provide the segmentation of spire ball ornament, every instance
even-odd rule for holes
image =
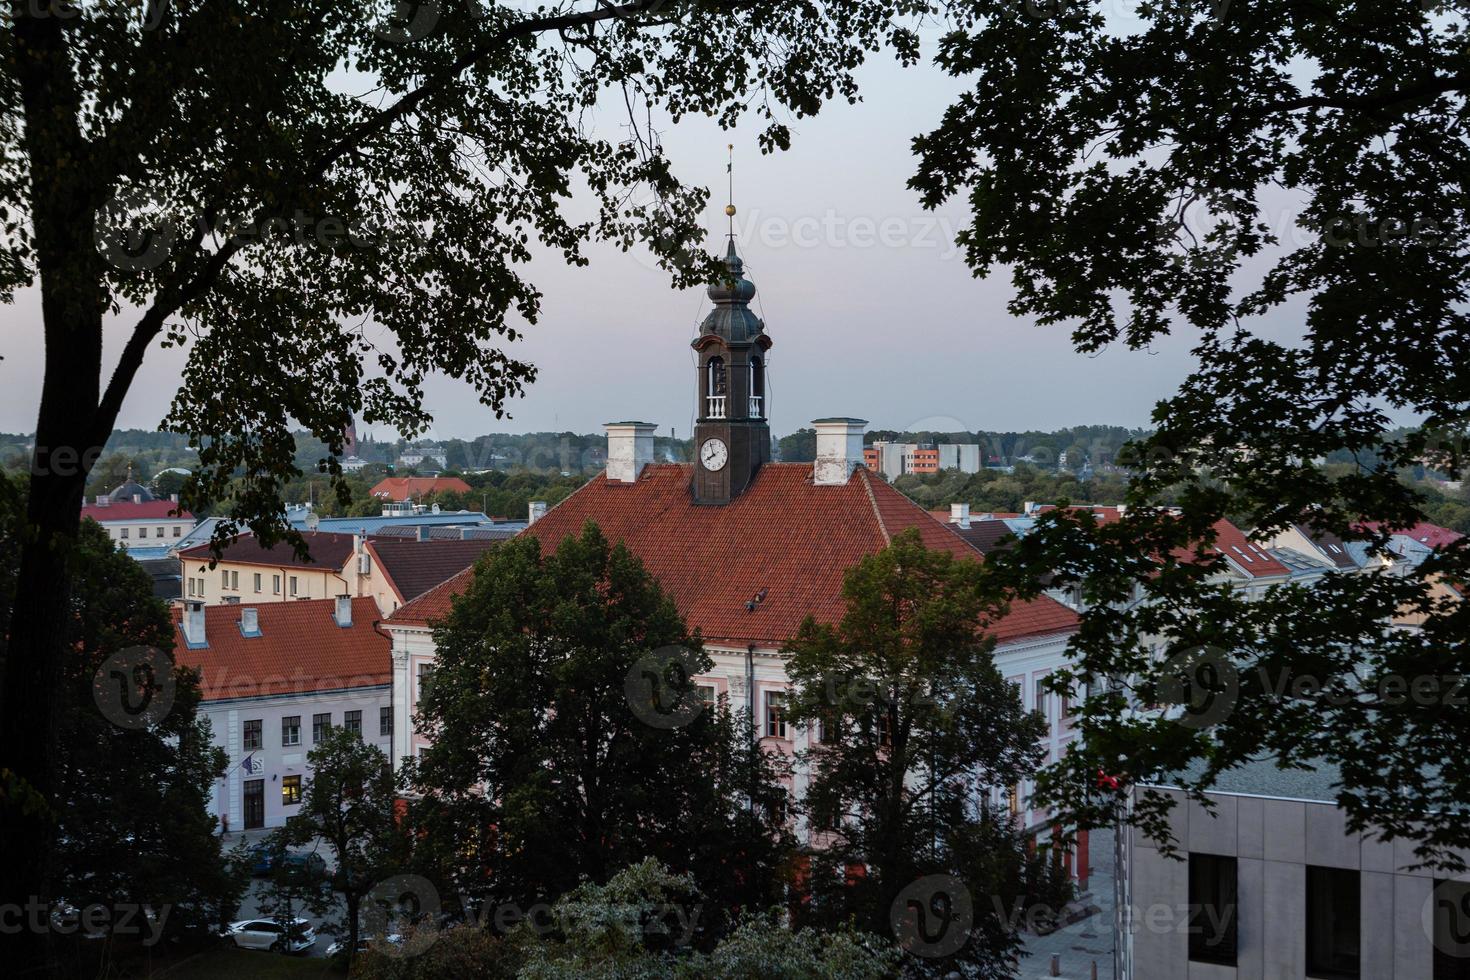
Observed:
[[[737,213],[736,208],[733,204],[726,205],[725,211],[726,215],[732,217]]]

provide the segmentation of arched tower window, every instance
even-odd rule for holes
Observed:
[[[751,418],[764,418],[765,398],[765,379],[762,359],[757,356],[750,359],[749,414]]]
[[[728,389],[728,381],[725,362],[721,356],[710,357],[707,363],[707,395],[706,416],[710,418],[725,418]]]

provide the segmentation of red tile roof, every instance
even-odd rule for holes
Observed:
[[[141,502],[123,501],[102,506],[94,505],[82,506],[81,519],[92,518],[99,522],[133,520],[150,520],[164,518],[193,520],[193,515],[187,511],[174,512],[181,506],[176,502],[168,500],[154,500]]]
[[[472,565],[481,554],[499,544],[500,539],[490,538],[417,540],[404,538],[377,538],[367,542],[367,548],[403,602],[414,599]]]
[[[456,477],[390,477],[382,480],[371,489],[370,495],[396,501],[404,501],[422,497],[431,493],[449,491],[469,493],[472,488],[463,480]]]
[[[251,535],[243,535],[224,548],[220,561],[283,567],[291,567],[318,570],[325,568],[341,570],[353,550],[355,536],[346,533],[319,531],[302,532],[310,560],[298,559],[288,544],[281,543],[269,548],[263,547],[258,539]],[[206,544],[179,552],[181,558],[207,560],[211,558],[210,546]]]
[[[700,629],[708,641],[779,646],[792,636],[807,613],[824,622],[836,622],[846,609],[841,594],[844,573],[865,556],[878,551],[903,529],[916,527],[927,547],[978,560],[981,555],[954,532],[886,483],[861,468],[842,486],[814,486],[809,463],[765,464],[747,490],[727,506],[695,506],[689,493],[690,464],[647,465],[636,484],[611,483],[601,474],[551,510],[524,533],[539,537],[546,551],[593,520],[611,540],[625,542],[670,593],[689,624]],[[1013,604],[1010,613],[989,629],[1002,642],[1073,631],[1077,622],[1074,612],[1046,597]],[[425,624],[445,615],[453,595],[463,591],[471,573],[468,569],[397,611],[391,622]],[[767,596],[751,613],[746,603],[763,588]]]
[[[389,684],[391,680],[390,641],[374,627],[380,616],[374,598],[361,597],[352,599],[352,626],[339,628],[334,618],[335,600],[307,600],[249,605],[217,605],[205,607],[205,647],[191,648],[186,644],[181,626],[182,606],[173,607],[176,664],[201,670],[201,688],[205,700],[306,693]],[[256,609],[260,636],[245,637],[240,630],[240,613],[243,608]]]
[[[1408,537],[1432,549],[1447,547],[1465,536],[1449,529],[1427,522],[1421,522],[1411,527],[1388,532]],[[1363,527],[1368,530],[1376,532],[1382,527],[1381,522],[1364,522]]]

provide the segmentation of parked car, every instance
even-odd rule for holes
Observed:
[[[244,920],[230,924],[224,933],[238,946],[243,948],[295,953],[305,952],[315,946],[316,936],[314,929],[307,919],[297,918],[288,933],[279,922],[268,919]]]
[[[269,876],[274,865],[275,851],[267,842],[261,841],[252,847],[249,852],[251,865],[251,875],[258,877]]]

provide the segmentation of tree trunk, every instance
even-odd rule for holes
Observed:
[[[97,418],[102,350],[103,264],[92,238],[98,204],[92,184],[90,150],[78,127],[78,96],[62,19],[25,3],[12,7],[15,68],[22,99],[31,186],[32,219],[46,347],[45,373],[32,462],[25,533],[0,697],[0,770],[4,770],[4,794],[0,812],[0,834],[5,853],[0,859],[0,903],[46,902],[52,897],[48,873],[54,826],[51,810],[57,788],[57,741],[61,668],[69,631],[69,563],[78,531],[85,478],[113,421]],[[14,949],[6,964],[16,972],[46,964],[47,930],[24,929],[8,936]]]

